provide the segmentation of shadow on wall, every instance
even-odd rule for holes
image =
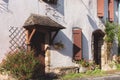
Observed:
[[[113,3],[118,5],[116,5],[114,6],[114,10],[115,11],[114,16],[114,20],[117,24],[119,21],[119,4],[116,3],[118,3],[118,1],[115,1],[115,3]]]
[[[90,24],[93,28],[95,31],[97,29],[97,25],[95,21],[88,15],[87,14],[88,20]]]
[[[10,1],[8,0],[2,0],[6,3],[8,3]]]
[[[56,9],[60,14],[64,16],[64,0],[56,0],[58,1],[57,4],[58,5],[52,6],[52,7]]]
[[[57,42],[61,42],[60,41],[64,44],[64,48],[61,50],[57,50],[57,51],[61,54],[72,58],[73,59],[74,54],[78,53],[80,50],[83,50],[82,57],[86,59],[89,59],[89,53],[88,42],[85,36],[82,34],[83,35],[82,39],[83,37],[82,42],[82,46],[83,44],[82,48],[83,49],[81,49],[74,44],[73,43],[61,30],[58,35],[56,37],[53,43],[53,44]],[[73,54],[73,45],[76,49],[76,50]],[[56,50],[55,47],[53,50]],[[84,54],[83,55],[83,53],[84,53]]]
[[[9,12],[8,6],[9,2],[9,0],[1,0],[0,3],[0,13],[5,12]]]
[[[64,0],[58,0],[56,7],[56,9],[60,14],[64,16]]]
[[[87,59],[88,61],[89,57],[89,52],[88,41],[84,34],[82,34],[82,36],[83,40],[82,38],[83,43],[82,41],[83,45],[83,58]],[[89,42],[90,42],[90,41],[89,40]]]
[[[57,15],[57,12],[59,12],[62,16],[64,16],[64,0],[57,0],[57,4],[49,4],[49,6],[46,5],[47,6],[47,9],[54,11],[54,15]],[[50,7],[52,7],[51,9]],[[49,7],[49,6],[51,6]]]
[[[114,11],[115,11],[114,15],[114,19],[115,23],[119,23],[118,19],[119,20],[118,12],[119,14],[119,4],[117,4],[117,1],[114,2],[118,5],[116,5],[115,6]],[[118,44],[117,40],[114,40],[112,48],[112,55],[117,55],[119,49],[118,48]]]
[[[73,56],[73,44],[71,40],[61,31],[59,31],[59,32],[54,41],[53,40],[53,45],[58,42],[61,42],[63,44],[64,48],[60,50],[58,50],[54,48],[52,49],[58,51],[59,53],[66,56],[71,57]]]

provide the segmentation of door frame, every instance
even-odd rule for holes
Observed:
[[[50,63],[50,47],[49,43],[50,45],[51,33],[49,31],[38,29],[26,29],[25,33],[26,31],[26,38],[27,50],[30,51],[31,50],[30,41],[33,36],[37,30],[38,31],[41,32],[45,34],[45,42],[44,46],[45,50],[45,73],[49,73],[50,71],[50,65],[49,67]]]
[[[100,66],[101,69],[101,65],[102,51],[102,46],[104,42],[103,38],[105,34],[102,30],[98,29],[99,30],[95,30],[92,34],[92,42],[91,43],[93,56],[93,60],[95,63],[96,64]]]

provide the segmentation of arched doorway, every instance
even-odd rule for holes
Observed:
[[[92,47],[93,55],[93,59],[98,66],[99,64],[101,68],[101,47],[103,44],[103,40],[104,42],[103,38],[105,34],[100,30],[97,30],[93,32],[92,37]]]

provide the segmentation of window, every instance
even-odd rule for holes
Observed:
[[[57,4],[57,0],[42,0],[45,2],[51,4]]]

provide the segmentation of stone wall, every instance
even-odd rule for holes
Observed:
[[[58,76],[64,75],[70,73],[78,73],[79,72],[79,68],[74,66],[70,66],[72,67],[61,67],[52,69],[51,72],[52,73]]]

